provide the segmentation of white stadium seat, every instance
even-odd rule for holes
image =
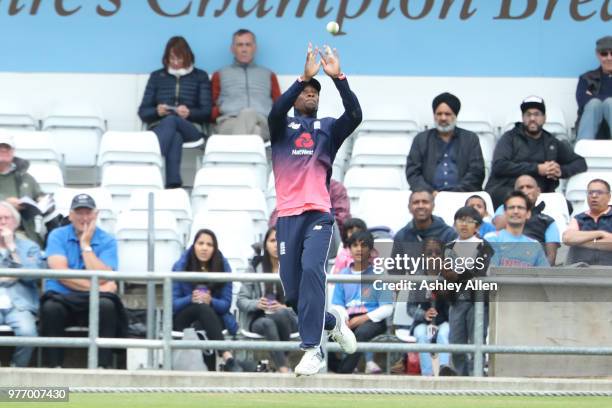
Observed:
[[[468,198],[473,195],[477,195],[483,198],[486,204],[488,213],[493,214],[495,210],[493,207],[492,201],[488,193],[484,191],[476,192],[449,192],[441,191],[435,197],[433,214],[440,217],[445,221],[447,225],[452,226],[454,223],[454,216],[457,210],[463,206]]]
[[[263,141],[259,135],[212,135],[207,141],[204,155],[202,161],[204,167],[213,166],[232,166],[230,167],[242,166],[250,168],[257,175],[258,185],[259,189],[263,191],[266,186],[268,170],[267,160]]]
[[[361,191],[369,189],[390,190],[408,190],[408,185],[404,173],[401,168],[393,167],[351,167],[345,175],[344,184],[351,202],[351,208],[355,208],[359,200]]]
[[[417,121],[413,119],[383,120],[384,119],[364,119],[358,129],[358,135],[367,135],[368,132],[372,132],[390,135],[398,133],[416,134],[421,131],[421,127]]]
[[[102,186],[109,190],[113,198],[113,204],[115,212],[117,213],[126,208],[131,194],[136,189],[160,190],[163,189],[163,184],[161,172],[159,167],[154,165],[142,165],[138,166],[132,165],[123,165],[117,164],[105,166],[102,172]]]
[[[233,189],[241,189],[250,188],[261,189],[259,180],[257,174],[252,171],[252,168],[243,166],[212,166],[201,168],[196,174],[191,195],[193,208],[200,208],[205,207],[207,198],[212,190],[222,189],[226,190]]]
[[[163,211],[172,214],[176,220],[179,234],[181,239],[181,243],[185,244],[189,236],[192,219],[192,212],[191,205],[188,193],[183,188],[174,188],[176,189],[158,190],[152,190],[140,189],[136,190],[131,194],[128,205],[128,209],[133,212],[144,212],[148,211],[149,205],[149,193],[153,193],[153,199],[154,211]]]
[[[272,213],[276,206],[276,199],[275,180],[273,172],[271,172],[268,179],[268,184],[265,196],[269,215]]]
[[[97,165],[101,168],[109,164],[151,164],[156,165],[161,168],[163,165],[163,159],[160,152],[159,142],[156,135],[152,131],[138,132],[128,132],[108,131],[102,137],[99,149]]]
[[[355,138],[351,135],[344,141],[338,150],[336,156],[332,165],[332,177],[336,180],[341,182],[343,181],[345,172],[348,167],[348,164],[351,156]]]
[[[148,228],[148,213],[143,211],[124,211],[118,216],[115,232],[118,246],[119,270],[129,272],[147,272]],[[172,213],[163,211],[156,211],[154,217],[154,272],[170,272],[173,264],[179,259],[183,249],[182,240],[178,234],[176,221]]]
[[[0,99],[0,129],[4,129],[14,131],[34,131],[38,129],[39,125],[37,121],[32,114],[29,108],[22,106],[16,101],[13,99]]]
[[[376,133],[372,133],[365,136],[361,136],[357,138],[354,144],[350,161],[350,166],[396,166],[401,168],[405,168],[407,158],[413,139],[413,135],[399,134],[395,136],[381,136]]]
[[[410,190],[362,190],[357,206],[350,209],[353,216],[363,219],[368,227],[385,226],[390,228],[394,233],[405,226],[412,218],[408,208],[408,202],[410,194]]]
[[[205,228],[214,232],[217,237],[219,249],[228,260],[232,268],[232,272],[245,272],[248,268],[248,259],[252,257],[253,251],[251,245],[259,240],[253,228],[250,214],[245,211],[203,211],[196,214],[192,224],[190,237],[188,245],[192,244],[198,230]]]
[[[56,146],[52,136],[49,132],[37,131],[21,131],[8,130],[4,131],[0,131],[3,134],[9,134],[13,136],[15,144],[15,155],[20,158],[28,160],[31,163],[37,162],[52,163],[62,166],[63,162],[63,158]]]
[[[575,153],[585,158],[587,165],[589,171],[612,171],[612,140],[580,140],[576,142],[574,149]]]
[[[99,109],[77,102],[70,105],[56,105],[42,121],[42,130],[51,132],[59,150],[63,155],[67,166],[84,167],[91,167],[96,165],[96,158],[102,134],[106,131],[106,123]]]
[[[35,162],[30,164],[28,172],[39,184],[43,192],[50,193],[54,193],[60,188],[64,187],[64,179],[62,170],[57,163],[47,163]]]
[[[569,142],[571,141],[570,133],[568,125],[562,110],[558,106],[554,105],[547,104],[546,109],[546,122],[544,125],[544,129],[554,135],[559,139]]]
[[[570,216],[565,197],[562,193],[552,192],[554,193],[541,193],[536,204],[537,205],[541,202],[545,202],[545,207],[543,213],[553,218],[556,222],[560,234],[563,234],[570,221]]]
[[[210,191],[205,207],[192,207],[196,214],[202,211],[210,211],[241,212],[245,211],[249,214],[252,221],[255,233],[263,236],[267,230],[268,216],[267,207],[264,194],[259,189],[219,189]]]

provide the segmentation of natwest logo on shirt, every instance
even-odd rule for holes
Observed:
[[[313,148],[315,144],[311,134],[304,132],[295,140],[294,144],[296,148],[292,150],[292,155],[313,155]]]

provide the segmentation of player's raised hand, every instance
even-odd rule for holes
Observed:
[[[318,47],[313,48],[312,43],[309,43],[307,52],[306,61],[305,65],[304,70],[303,80],[307,82],[312,78],[318,73],[321,66],[321,61],[317,62],[316,59],[317,55],[319,52]]]
[[[332,78],[337,78],[341,73],[339,56],[336,48],[333,49],[326,44],[320,52],[321,56],[321,61],[324,70],[326,74]]]

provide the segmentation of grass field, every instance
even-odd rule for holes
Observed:
[[[80,394],[72,393],[69,403],[51,403],[48,407],[121,408],[211,407],[218,408],[305,408],[309,407],[324,408],[328,407],[339,408],[398,408],[402,407],[417,408],[573,408],[612,407],[612,399],[604,397],[463,397],[407,396],[359,395],[284,394],[198,394],[194,393],[176,394],[151,393],[135,394]],[[41,407],[41,402],[34,403],[9,404],[15,407]]]

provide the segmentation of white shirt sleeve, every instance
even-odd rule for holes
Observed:
[[[385,319],[393,314],[393,304],[384,304],[368,313],[367,314],[370,320],[376,323],[381,321]]]

